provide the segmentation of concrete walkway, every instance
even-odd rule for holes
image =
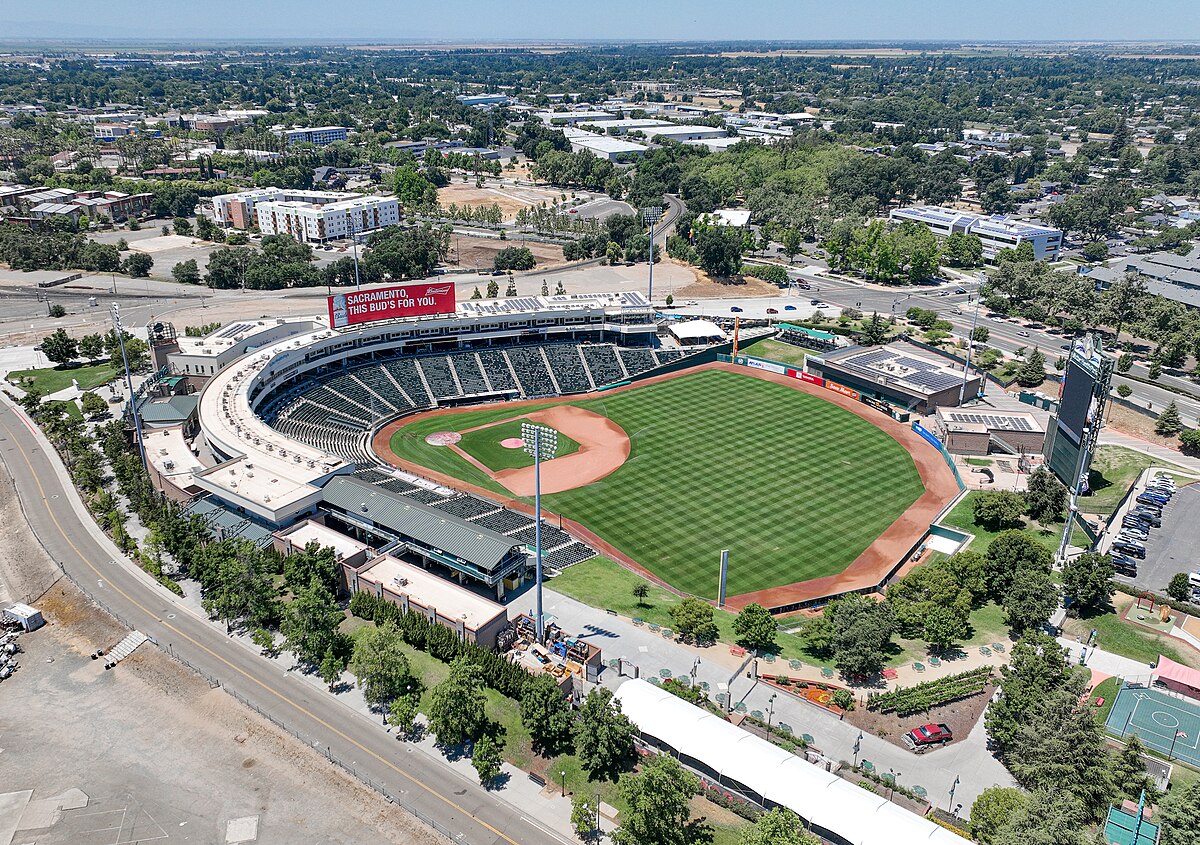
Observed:
[[[1120,446],[1149,455],[1157,459],[1200,474],[1200,459],[1185,455],[1180,452],[1110,428],[1105,428],[1100,432],[1099,441],[1100,445],[1113,445]]]
[[[1096,648],[1087,647],[1085,665],[1096,672],[1110,676],[1119,677],[1128,682],[1149,683],[1152,671],[1149,665]],[[1079,664],[1084,645],[1072,639],[1060,637],[1056,640],[1067,650],[1071,664]]]

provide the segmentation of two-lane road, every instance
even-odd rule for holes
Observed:
[[[522,816],[521,812],[445,766],[431,765],[424,755],[407,751],[406,746],[354,711],[289,674],[285,674],[183,606],[145,574],[115,560],[115,550],[86,515],[73,489],[67,489],[57,456],[47,454],[48,446],[7,398],[0,398],[0,458],[11,473],[29,525],[48,553],[82,588],[132,625],[304,737],[312,746],[350,763],[359,774],[386,787],[388,791],[450,831],[458,841],[480,845],[556,845],[563,840]]]

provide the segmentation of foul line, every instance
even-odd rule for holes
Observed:
[[[235,665],[225,658],[166,621],[109,580],[108,585],[141,611],[243,677],[290,706],[414,784],[483,827],[511,845],[520,845],[517,841],[471,813],[458,804],[407,773],[373,750],[368,748],[291,699]],[[81,551],[66,533],[53,510],[40,479],[34,470],[27,454],[21,449],[21,454],[45,504],[47,512],[59,533],[84,564],[98,576],[103,575]],[[12,437],[12,429],[0,421],[0,426]],[[33,425],[18,415],[33,432]],[[54,460],[47,455],[47,461]]]

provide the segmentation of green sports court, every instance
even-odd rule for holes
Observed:
[[[1155,689],[1131,686],[1120,689],[1105,726],[1111,734],[1122,737],[1135,733],[1148,748],[1200,768],[1200,703]]]

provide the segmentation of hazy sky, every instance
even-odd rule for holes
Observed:
[[[52,0],[48,2],[0,0],[0,39],[40,38],[267,39],[285,38],[352,39],[646,39],[679,40],[729,39],[1014,40],[1105,40],[1200,39],[1200,11],[1195,0],[483,0],[145,0]]]

